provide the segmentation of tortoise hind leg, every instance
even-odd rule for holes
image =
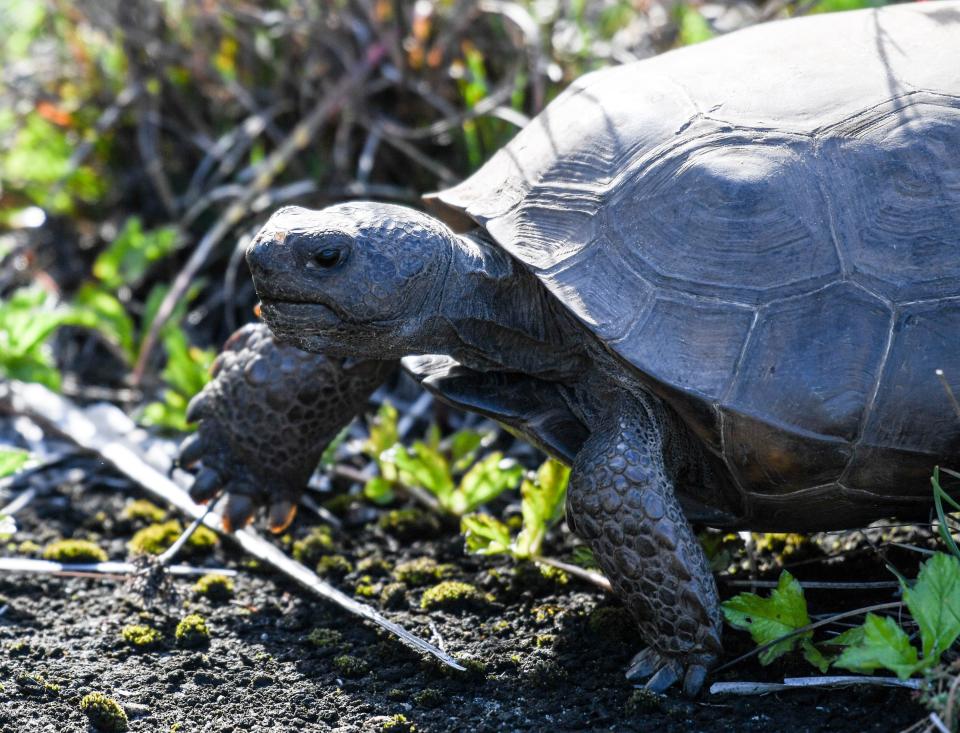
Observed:
[[[668,429],[663,409],[652,399],[636,400],[630,397],[623,401],[600,429],[594,431],[576,457],[567,498],[567,518],[575,532],[588,541],[614,589],[638,623],[642,637],[650,647],[636,656],[627,674],[630,679],[652,676],[646,686],[659,693],[684,676],[684,692],[695,696],[721,651],[721,622],[716,587],[705,556],[680,507],[663,459],[664,431]]]

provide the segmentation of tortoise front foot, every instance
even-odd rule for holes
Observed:
[[[653,399],[634,402],[623,399],[614,414],[584,444],[575,460],[567,497],[567,519],[574,531],[588,541],[611,586],[638,624],[640,635],[650,647],[635,657],[626,675],[632,680],[649,679],[645,687],[658,693],[682,680],[685,694],[697,695],[721,651],[721,618],[715,583],[702,550],[683,513],[663,461],[663,439],[668,426],[663,410]]]
[[[396,366],[391,362],[356,362],[349,364],[323,355],[304,352],[292,346],[276,342],[265,324],[250,324],[236,331],[228,340],[213,366],[213,378],[188,406],[187,419],[199,422],[198,431],[181,444],[178,463],[185,467],[202,464],[189,491],[193,500],[205,503],[222,491],[227,495],[223,526],[229,531],[247,525],[261,506],[268,506],[268,524],[275,533],[287,528],[295,515],[297,504],[327,444],[363,409],[370,394]]]

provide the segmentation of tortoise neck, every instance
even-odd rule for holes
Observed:
[[[530,272],[498,246],[480,229],[457,237],[448,275],[443,286],[441,310],[448,353],[466,366],[482,371],[506,371],[526,373],[546,379],[565,381],[583,371],[586,361],[582,346],[565,310]]]

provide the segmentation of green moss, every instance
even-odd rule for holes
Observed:
[[[27,694],[50,696],[59,694],[61,689],[60,685],[47,680],[40,673],[26,674],[21,673],[15,679],[16,684],[21,691]]]
[[[381,530],[402,540],[410,540],[431,537],[437,534],[441,527],[439,519],[434,515],[419,509],[407,508],[387,511],[378,519],[378,525]]]
[[[664,711],[665,696],[642,687],[634,690],[625,703],[625,710],[630,715],[646,714]]]
[[[342,555],[337,554],[322,556],[317,564],[317,573],[325,577],[342,578],[353,570],[352,564]]]
[[[531,612],[536,622],[539,623],[551,622],[553,618],[563,611],[563,608],[554,604],[542,604],[531,609]]]
[[[198,594],[205,597],[214,602],[224,602],[232,598],[234,591],[234,585],[232,580],[228,577],[221,574],[211,573],[203,576],[198,580],[194,586],[194,591]]]
[[[609,641],[621,641],[635,637],[637,633],[636,623],[624,608],[617,606],[599,606],[591,613],[588,620],[588,628],[594,635]]]
[[[444,701],[444,696],[442,692],[435,688],[426,688],[412,695],[413,702],[420,707],[431,708],[439,707]]]
[[[133,555],[159,555],[171,546],[183,532],[183,527],[179,521],[175,519],[166,522],[153,524],[136,532],[128,543],[128,548]],[[192,554],[202,554],[211,550],[216,546],[218,539],[213,531],[201,525],[192,535],[184,548]]]
[[[95,543],[85,540],[64,539],[55,541],[47,545],[43,551],[43,559],[66,563],[84,563],[105,562],[108,558],[107,553]]]
[[[385,608],[397,610],[405,608],[407,604],[406,595],[406,586],[401,583],[390,583],[383,588],[380,595],[380,604]]]
[[[421,586],[447,579],[455,572],[456,568],[449,564],[438,564],[430,557],[421,557],[410,561],[398,564],[393,571],[393,575],[396,580],[411,586]]]
[[[347,513],[354,502],[354,497],[347,493],[343,493],[334,496],[324,502],[323,506],[331,512],[339,516],[343,516]]]
[[[485,601],[486,597],[473,585],[459,581],[444,581],[426,590],[421,597],[420,606],[425,610],[448,609],[455,609],[479,605]]]
[[[146,625],[126,625],[121,630],[121,638],[128,644],[135,647],[142,648],[152,647],[158,644],[161,639],[161,633],[156,629]]]
[[[84,713],[94,728],[105,733],[123,733],[128,730],[128,718],[122,707],[113,699],[99,692],[92,692],[82,698],[79,705],[80,710]]]
[[[405,716],[401,714],[397,714],[390,717],[380,725],[379,730],[383,733],[413,733],[417,730],[415,725],[409,722]]]
[[[368,575],[362,577],[357,583],[354,588],[354,594],[363,597],[371,598],[377,595],[377,586],[373,583],[373,579]]]
[[[552,634],[538,634],[535,638],[535,646],[538,648],[546,648],[548,649],[553,647],[556,641],[556,635]]]
[[[337,672],[347,677],[357,677],[365,675],[369,670],[369,665],[363,660],[357,657],[350,655],[341,655],[333,658],[333,665]]]
[[[177,643],[184,647],[193,648],[202,647],[209,644],[210,634],[204,618],[198,614],[190,614],[183,618],[176,627],[175,636]]]
[[[334,546],[331,529],[324,525],[319,525],[312,528],[305,537],[294,542],[292,552],[294,559],[310,568],[316,566],[322,556],[333,553]]]
[[[542,564],[538,564],[539,571],[543,577],[558,586],[565,586],[569,584],[570,580],[570,576],[565,570],[548,565]]]
[[[307,641],[314,646],[320,648],[326,648],[338,646],[342,641],[342,633],[334,629],[323,627],[316,627],[306,637]]]
[[[379,557],[368,557],[357,563],[357,571],[366,574],[373,576],[386,576],[390,574],[392,567],[390,563]]]
[[[163,522],[167,515],[167,512],[150,501],[143,499],[129,501],[122,511],[120,517],[125,520],[141,522],[145,524],[150,524]]]
[[[387,691],[386,695],[389,700],[394,701],[401,701],[405,700],[407,696],[405,691],[399,688],[392,688]]]
[[[39,554],[42,549],[40,545],[31,540],[26,540],[19,543],[16,547],[17,553],[23,556],[30,556]]]

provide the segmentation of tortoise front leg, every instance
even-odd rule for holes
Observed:
[[[567,518],[575,532],[589,542],[601,567],[617,593],[636,620],[648,648],[635,657],[626,675],[632,680],[651,676],[646,687],[659,693],[684,676],[684,692],[690,696],[697,694],[721,650],[721,621],[716,586],[704,554],[681,509],[665,467],[662,448],[666,422],[662,408],[652,399],[637,401],[627,396],[614,413],[585,443],[575,459],[567,500]]]
[[[269,524],[274,531],[282,531],[293,519],[297,503],[327,444],[363,409],[369,396],[397,366],[396,362],[367,361],[350,363],[343,360],[305,352],[277,341],[264,323],[243,326],[229,338],[214,364],[212,381],[192,400],[186,416],[192,421],[201,421],[197,432],[181,445],[179,462],[185,466],[203,462],[189,493],[196,502],[209,500],[222,488],[228,494],[224,520],[227,530],[247,524],[260,505],[269,504]]]

